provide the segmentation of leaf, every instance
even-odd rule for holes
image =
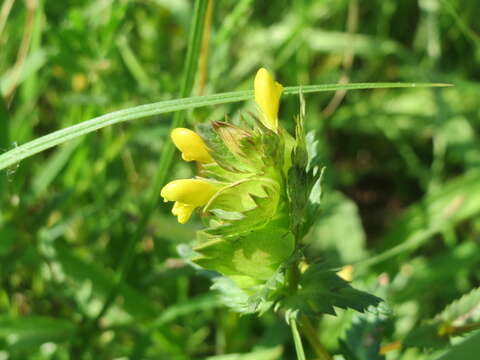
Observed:
[[[80,286],[91,283],[91,291],[95,296],[106,297],[115,285],[112,274],[92,263],[88,263],[73,253],[66,247],[57,242],[55,245],[55,259],[61,266],[63,273],[70,279],[74,281]],[[142,293],[125,283],[121,283],[119,291],[119,295],[123,298],[122,309],[134,316],[138,317],[151,318],[158,312],[153,307],[150,302]]]
[[[467,324],[471,322],[475,322],[480,321],[480,287],[479,287],[466,294],[445,308],[445,310],[436,317],[436,319],[445,323],[456,326],[462,326]]]
[[[65,341],[75,333],[75,325],[67,320],[41,316],[30,316],[20,317],[0,316],[0,338],[5,338],[11,349],[20,350],[22,349],[29,350],[46,342],[56,342]]]
[[[222,303],[230,308],[235,311],[241,314],[249,314],[253,313],[258,310],[255,305],[249,302],[249,295],[236,284],[234,282],[232,279],[222,276],[218,276],[212,279],[213,284],[211,287],[212,290],[216,290],[219,292]]]
[[[382,263],[393,257],[413,251],[426,242],[434,235],[446,228],[454,225],[479,213],[480,209],[480,202],[478,198],[480,191],[480,172],[472,171],[453,180],[436,193],[426,196],[420,203],[411,207],[392,228],[385,238],[386,250],[359,263],[356,269]]]
[[[386,358],[384,356],[379,354],[381,341],[384,334],[387,329],[388,319],[383,316],[375,314],[366,314],[364,315],[358,315],[353,318],[351,327],[347,332],[344,339],[340,339],[340,349],[346,360],[381,360]]]
[[[157,317],[154,322],[154,326],[158,327],[170,322],[181,316],[184,316],[195,312],[204,311],[213,308],[221,306],[221,301],[216,293],[211,292],[204,295],[201,295],[194,297],[183,303],[175,304],[170,306],[161,312],[160,316]]]
[[[106,114],[71,126],[51,133],[26,143],[0,155],[0,170],[4,169],[17,163],[26,158],[65,142],[108,126],[123,122],[176,111],[236,102],[248,100],[253,98],[253,90],[248,90],[203,96],[177,99],[142,105],[121,110]],[[445,84],[405,83],[359,83],[355,84],[335,84],[315,85],[288,87],[284,88],[284,95],[298,94],[301,90],[303,94],[315,92],[343,90],[388,88],[409,88],[449,86]]]
[[[14,87],[19,85],[25,81],[29,76],[40,70],[47,61],[50,54],[46,51],[42,49],[39,49],[34,52],[30,53],[25,60],[25,62],[18,72],[18,68],[14,66],[9,70],[0,76],[0,96],[4,96],[11,92]]]
[[[222,238],[214,238],[210,241],[193,249],[202,255],[191,260],[206,269],[211,269],[228,276],[241,275],[251,277],[256,280],[267,280],[273,275],[276,270],[292,253],[294,249],[294,240],[292,235],[279,221],[271,221],[264,227],[255,229],[251,231]]]
[[[327,314],[336,315],[334,308],[336,307],[345,309],[351,308],[360,312],[364,312],[369,306],[377,306],[382,300],[374,295],[355,289],[346,281],[339,277],[334,270],[329,269],[324,263],[317,263],[309,266],[305,273],[303,273],[301,277],[299,290],[295,294],[288,297],[283,301],[283,306],[293,311],[297,309],[309,315],[326,313]]]
[[[476,288],[448,306],[439,314],[432,319],[427,321],[422,325],[413,329],[407,336],[404,342],[404,346],[426,348],[438,348],[446,346],[450,343],[450,338],[455,335],[464,334],[477,329],[480,327],[480,288]]]
[[[305,106],[303,96],[300,96],[301,108],[300,115],[296,118],[295,141],[291,157],[292,165],[288,172],[287,185],[287,191],[289,199],[290,227],[292,231],[296,234],[298,238],[304,237],[301,231],[301,224],[305,222],[305,214],[307,210],[307,204],[314,180],[307,171],[308,155],[305,139],[304,124],[304,108]]]
[[[293,220],[291,224],[292,231],[298,234],[298,238],[303,238],[317,220],[320,208],[320,204],[322,199],[322,190],[321,185],[324,169],[320,167],[317,147],[318,143],[314,136],[314,132],[310,132],[306,137],[303,128],[305,107],[303,96],[300,96],[301,107],[299,116],[296,120],[296,141],[292,157],[292,166],[288,174],[288,182],[287,187],[290,203],[290,216]]]
[[[260,348],[249,353],[241,354],[230,354],[213,356],[201,359],[204,360],[278,360],[282,356],[283,350],[281,346],[275,346],[277,347],[265,348]]]
[[[435,360],[477,360],[480,352],[480,331],[477,331],[466,339],[460,343],[453,346],[442,355]]]
[[[311,233],[311,238],[308,243],[314,248],[323,251],[333,251],[339,255],[339,260],[340,264],[350,264],[363,258],[367,255],[365,244],[366,238],[365,234],[356,204],[340,192],[329,190],[325,195],[323,199],[321,216],[317,221]]]

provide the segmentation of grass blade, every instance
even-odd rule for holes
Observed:
[[[0,170],[4,169],[15,164],[24,159],[65,142],[108,126],[123,122],[171,112],[215,105],[245,101],[253,98],[253,91],[249,90],[195,97],[190,97],[147,104],[113,112],[85,121],[38,138],[15,148],[5,153],[0,156]],[[440,87],[449,86],[448,84],[418,83],[357,83],[344,85],[338,84],[311,85],[303,86],[286,87],[284,93],[286,95],[331,91],[342,90],[348,90],[400,88]]]

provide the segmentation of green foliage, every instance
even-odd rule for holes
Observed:
[[[301,277],[299,289],[297,293],[286,298],[284,302],[285,307],[303,312],[310,315],[314,314],[316,315],[327,314],[336,315],[334,307],[345,309],[351,308],[363,313],[370,306],[377,306],[381,301],[381,299],[368,293],[352,288],[349,283],[341,278],[331,269],[323,263],[311,264]]]
[[[381,315],[370,313],[371,314],[357,315],[352,320],[352,326],[347,332],[344,339],[340,340],[340,349],[346,360],[384,360],[386,357],[380,354],[380,349],[381,341],[388,329],[389,323],[389,319]]]
[[[329,357],[380,358],[378,346],[387,358],[403,360],[466,359],[478,357],[478,289],[480,285],[479,203],[480,118],[478,108],[480,48],[478,18],[480,3],[474,0],[382,1],[334,0],[279,0],[276,6],[250,0],[214,3],[210,13],[207,0],[87,1],[0,1],[0,232],[0,358],[15,360],[86,359],[294,359],[301,343],[306,359]],[[304,122],[305,144],[299,142],[286,199],[292,199],[277,226],[264,229],[261,247],[271,250],[279,229],[291,229],[287,218],[293,215],[292,228],[302,239],[296,252],[287,246],[273,249],[277,260],[258,268],[251,262],[241,270],[261,278],[261,290],[249,295],[233,281],[179,259],[178,252],[195,239],[197,229],[208,226],[208,239],[224,232],[242,233],[264,220],[261,210],[248,217],[234,209],[210,208],[213,215],[230,225],[217,228],[195,213],[188,224],[180,226],[157,194],[164,182],[178,178],[214,176],[212,171],[199,174],[196,165],[180,162],[169,138],[171,125],[207,129],[209,122],[253,125],[252,78],[260,66],[268,68],[285,87],[279,114],[280,123],[294,138],[299,112],[298,94],[305,96]],[[242,198],[247,205],[267,209],[277,190],[252,181],[235,187],[224,198],[224,204],[248,187],[252,194]],[[315,315],[313,309],[285,284],[303,281],[298,291],[337,316],[312,316],[312,330],[305,326],[299,313]],[[392,311],[384,331],[378,331],[385,323],[368,304],[377,302],[379,296]],[[353,265],[352,281],[347,283],[334,274],[345,265]],[[220,146],[219,162],[232,164],[230,152]],[[296,339],[283,318],[296,318]],[[222,304],[227,303],[244,312],[263,314],[240,316]],[[229,272],[238,254],[226,251]],[[255,252],[256,244],[247,236],[242,246]],[[455,87],[431,89],[431,83],[451,83]],[[290,270],[299,262],[304,274]],[[359,316],[351,306],[367,310]],[[285,165],[293,159],[276,157]],[[225,174],[216,169],[219,182]],[[209,291],[212,281],[219,291]],[[305,171],[305,149],[309,155]],[[256,163],[250,152],[245,157]]]
[[[28,351],[29,349],[37,347],[46,342],[62,342],[67,340],[74,335],[76,330],[75,325],[67,320],[57,319],[53,319],[49,317],[36,316],[24,317],[18,317],[2,316],[0,319],[0,338],[4,338],[10,349],[14,352]]]
[[[427,321],[422,325],[414,329],[409,333],[404,342],[405,346],[411,346],[433,348],[444,347],[450,343],[450,338],[459,334],[465,334],[480,328],[480,287],[466,294],[446,307],[444,310],[432,319]]]
[[[458,359],[473,360],[478,357],[478,352],[480,348],[480,332],[476,332],[458,344],[455,345],[435,360],[453,360]]]
[[[445,308],[437,317],[440,320],[445,324],[455,325],[457,326],[461,325],[465,325],[471,322],[476,322],[480,320],[480,288],[475,288],[470,293],[466,294]]]

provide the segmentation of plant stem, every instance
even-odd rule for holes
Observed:
[[[302,331],[309,342],[313,348],[317,356],[321,360],[333,360],[332,356],[328,352],[318,339],[316,332],[310,320],[306,316],[302,316],[301,321]]]
[[[294,317],[291,317],[289,320],[293,338],[295,346],[297,357],[298,360],[306,360],[302,342],[301,337],[297,328],[297,326],[296,321]]]
[[[287,268],[286,273],[286,278],[287,284],[290,294],[294,294],[298,289],[298,284],[300,280],[300,272],[298,264],[298,261],[296,261],[293,263]]]

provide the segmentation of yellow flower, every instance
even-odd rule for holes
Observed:
[[[172,214],[177,216],[179,223],[183,224],[187,222],[195,208],[206,205],[215,193],[219,190],[218,186],[204,180],[196,179],[183,179],[172,181],[163,187],[160,194],[164,199],[164,201],[176,201],[172,209]]]
[[[184,128],[175,128],[171,133],[171,138],[174,143],[178,149],[182,152],[182,158],[186,161],[197,161],[203,163],[208,163],[213,162],[213,160],[209,153],[206,145],[202,139],[198,134],[191,130]]]
[[[276,131],[278,127],[278,113],[280,98],[283,91],[283,86],[274,80],[272,76],[264,67],[258,70],[255,78],[254,85],[255,100],[262,112],[264,117],[263,122],[265,126],[274,131]]]

